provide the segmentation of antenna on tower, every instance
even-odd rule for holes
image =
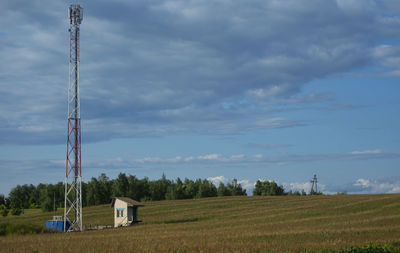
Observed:
[[[70,50],[69,73],[68,100],[67,146],[66,163],[65,193],[64,224],[64,232],[69,231],[82,231],[82,199],[81,184],[82,180],[81,173],[81,133],[80,112],[79,77],[79,47],[80,27],[83,17],[83,8],[78,4],[71,4],[68,10],[70,25],[69,31],[70,35]]]

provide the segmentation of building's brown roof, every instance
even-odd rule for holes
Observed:
[[[145,205],[141,203],[130,198],[126,197],[116,197],[112,199],[111,207],[115,207],[114,206],[116,199],[118,199],[127,203],[128,203],[128,206],[135,206],[140,207],[138,206],[143,206]]]

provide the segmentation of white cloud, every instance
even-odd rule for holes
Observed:
[[[166,161],[162,159],[157,157],[144,157],[146,158],[136,159],[135,158],[134,162],[141,163],[147,163],[149,162],[151,163],[158,162],[156,163],[160,162],[164,162]]]
[[[282,84],[278,85],[273,85],[270,87],[262,89],[264,88],[262,88],[251,90],[249,90],[249,95],[258,98],[264,98],[269,97],[269,98],[281,95],[286,93],[291,87],[291,85],[287,84]],[[276,63],[271,63],[274,64]]]
[[[253,156],[255,159],[259,160],[263,158],[263,155],[261,154],[257,154]]]
[[[232,155],[229,160],[233,161],[237,160],[241,160],[246,157],[245,156],[244,154],[239,154],[237,155]]]
[[[193,156],[190,156],[185,158],[184,159],[185,162],[190,162],[194,160],[195,158]]]
[[[284,183],[284,188],[288,190],[296,191],[300,191],[301,192],[303,190],[307,192],[307,193],[310,192],[312,184],[309,182],[294,182],[292,183]]]
[[[250,181],[250,180],[245,179],[243,180],[238,180],[238,182],[242,187],[242,188],[246,189],[246,191],[248,195],[251,194],[252,189],[254,188],[255,182]]]
[[[382,152],[381,150],[377,149],[375,150],[371,150],[359,151],[355,151],[351,152],[351,154],[356,155],[366,155],[377,154],[381,154]]]
[[[211,181],[214,185],[218,187],[219,183],[221,183],[221,182],[225,184],[229,182],[229,180],[223,176],[217,176],[215,177],[208,177],[207,180]]]
[[[177,156],[169,158],[151,157],[138,158],[131,161],[134,163],[182,163],[209,162],[216,162],[229,163],[236,162],[247,161],[246,155],[240,154],[228,156],[223,156],[219,154],[208,154],[206,155],[201,155],[196,157],[194,156],[182,157],[184,156]]]
[[[364,151],[356,151],[346,154],[315,154],[303,155],[289,154],[285,155],[269,156],[262,154],[247,155],[243,154],[223,155],[214,153],[195,156],[194,155],[186,156],[162,157],[145,157],[128,160],[124,160],[125,163],[129,163],[132,167],[136,164],[166,163],[175,164],[251,164],[274,164],[279,165],[293,163],[321,161],[355,160],[378,159],[391,159],[400,157],[400,152],[385,152],[378,150],[368,150]],[[298,188],[301,186],[299,185],[294,185],[290,187]]]
[[[356,182],[352,185],[356,187],[350,191],[354,193],[400,193],[400,180],[392,179],[379,179],[373,180],[361,178],[356,180]]]
[[[365,179],[358,179],[354,184],[354,186],[362,186],[360,187],[364,188],[370,187],[370,181]]]
[[[294,191],[299,191],[300,193],[303,189],[307,194],[311,191],[312,183],[310,182],[292,182],[290,183],[283,183],[283,184],[285,191],[290,191],[291,189],[294,193]],[[318,189],[316,190],[323,192],[323,193],[327,193],[326,190],[326,185],[324,184],[318,183],[317,185]]]
[[[218,154],[207,154],[209,155],[199,156],[198,155],[198,160],[218,160],[220,159],[220,155]]]
[[[247,194],[251,194],[253,187],[254,189],[255,182],[252,181],[247,179],[243,179],[236,181],[243,187],[241,188],[246,189]],[[225,184],[233,182],[232,181],[232,179],[229,179],[224,176],[218,176],[214,177],[210,177],[206,179],[210,181],[217,187],[218,187],[221,182]]]

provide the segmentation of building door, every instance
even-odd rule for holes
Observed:
[[[138,219],[138,210],[137,212],[138,208],[136,207],[134,207],[133,210],[133,221],[137,221]]]
[[[133,221],[134,220],[133,213],[133,207],[128,207],[128,221]]]

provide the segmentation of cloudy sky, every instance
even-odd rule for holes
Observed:
[[[121,172],[157,180],[164,173],[170,178],[205,178],[226,183],[236,177],[249,191],[257,179],[277,181],[288,189],[309,191],[311,178],[317,174],[323,192],[379,193],[400,192],[400,118],[400,5],[400,1],[346,0],[293,0],[284,1],[266,0],[242,1],[220,0],[170,0],[136,1],[132,0],[96,1],[82,0],[84,18],[81,28],[81,100],[83,181],[104,172],[112,179]],[[0,192],[7,195],[10,189],[18,184],[52,183],[64,180],[65,170],[67,101],[69,42],[68,1],[40,0],[0,0],[0,159]]]

